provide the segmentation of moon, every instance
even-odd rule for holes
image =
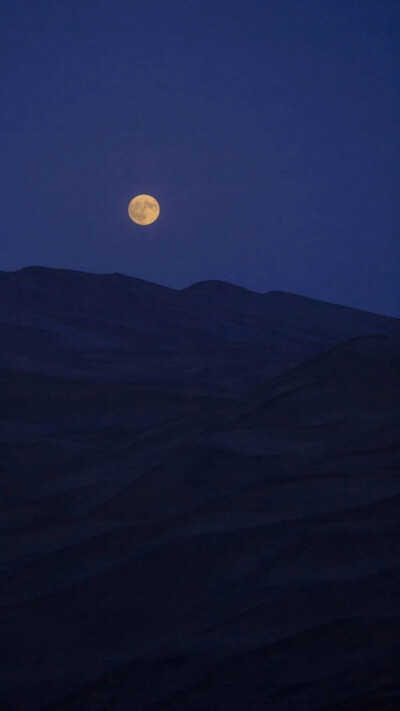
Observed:
[[[150,195],[142,194],[144,195],[139,195],[133,198],[129,204],[128,211],[129,216],[134,223],[141,225],[148,225],[153,223],[158,218],[160,211],[159,205],[156,199]]]

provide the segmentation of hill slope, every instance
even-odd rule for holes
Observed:
[[[395,709],[398,701],[399,563],[395,541],[399,539],[400,463],[400,339],[389,335],[348,340],[284,373],[241,398],[195,397],[125,384],[72,382],[39,375],[3,372],[2,487],[0,522],[9,539],[1,559],[0,625],[2,630],[3,706],[8,711],[98,711],[164,711],[275,710],[350,711]]]
[[[221,282],[201,282],[181,291],[159,286],[119,274],[99,275],[65,270],[31,267],[15,272],[0,272],[0,368],[85,380],[158,385],[164,388],[217,395],[240,395],[289,368],[346,339],[373,334],[400,335],[400,324],[398,320],[280,292],[259,294]]]

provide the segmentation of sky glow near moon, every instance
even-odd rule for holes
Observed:
[[[160,211],[159,205],[156,199],[151,196],[143,194],[144,195],[139,195],[133,198],[129,204],[128,209],[128,214],[132,221],[139,225],[150,225],[158,218]]]

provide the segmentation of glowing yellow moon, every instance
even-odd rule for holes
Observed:
[[[136,224],[143,225],[148,225],[154,222],[159,217],[160,209],[158,202],[153,196],[145,195],[139,195],[133,198],[129,204],[128,211],[129,216]]]

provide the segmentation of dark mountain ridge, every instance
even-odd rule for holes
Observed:
[[[30,266],[18,272],[0,272],[0,367],[87,380],[157,384],[169,388],[223,395],[240,395],[290,367],[346,339],[373,334],[400,335],[400,320],[280,292],[260,294],[223,282],[201,282],[179,291],[118,274],[101,275]]]
[[[398,321],[285,293],[258,294],[221,282],[202,283],[177,291],[120,275],[98,275],[34,268],[0,276],[1,311],[0,426],[0,585],[0,707],[6,711],[240,711],[396,711],[399,699],[399,592],[400,412],[400,334]]]

